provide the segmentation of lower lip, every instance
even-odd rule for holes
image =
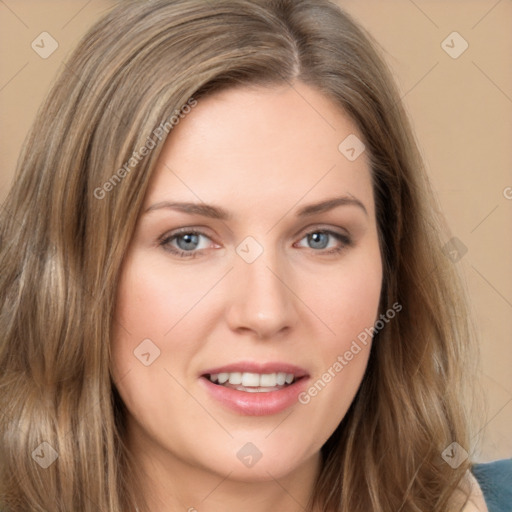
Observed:
[[[285,387],[280,390],[265,392],[246,392],[237,390],[212,383],[207,377],[201,377],[200,380],[212,397],[231,410],[249,416],[260,416],[276,414],[290,407],[298,402],[298,396],[306,387],[308,378],[304,377],[290,385]]]

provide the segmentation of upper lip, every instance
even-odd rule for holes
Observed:
[[[209,369],[202,372],[200,376],[223,373],[245,372],[250,373],[265,374],[280,373],[293,374],[297,378],[308,376],[308,372],[304,369],[298,366],[292,364],[281,362],[275,362],[259,363],[247,361],[242,361]]]

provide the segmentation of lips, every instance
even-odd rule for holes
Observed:
[[[227,408],[240,414],[257,416],[275,414],[291,406],[297,402],[298,395],[305,388],[309,375],[307,371],[300,367],[286,363],[269,363],[261,364],[250,362],[241,362],[209,369],[200,375],[200,381],[211,397]]]

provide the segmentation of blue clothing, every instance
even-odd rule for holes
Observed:
[[[512,459],[505,459],[487,463],[480,463],[473,466],[472,471],[482,490],[489,512],[512,512]]]

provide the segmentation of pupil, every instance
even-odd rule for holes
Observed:
[[[310,235],[309,236],[310,245],[314,248],[320,249],[324,249],[328,244],[328,235],[325,233],[314,233]]]
[[[180,249],[185,250],[195,249],[197,247],[195,247],[198,243],[198,235],[194,234],[185,234],[177,238],[177,243],[180,248]],[[184,241],[184,244],[179,242]]]

